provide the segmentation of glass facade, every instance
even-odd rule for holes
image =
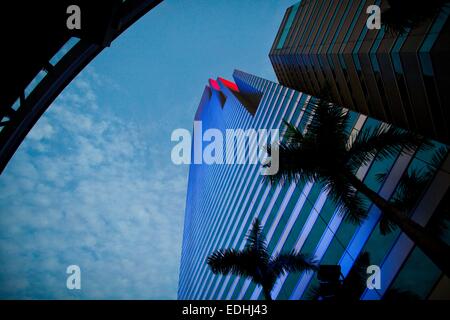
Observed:
[[[407,28],[403,34],[387,31],[383,23],[383,13],[387,8],[387,1],[375,0],[344,0],[340,1],[310,0],[300,2],[287,10],[269,55],[279,82],[283,85],[316,96],[323,94],[325,89],[334,102],[350,109],[411,131],[418,132],[428,137],[450,145],[450,115],[446,110],[449,103],[448,86],[450,70],[449,56],[450,22],[449,18],[450,6],[444,6],[436,16],[426,20],[414,29]],[[369,16],[365,11],[371,4],[381,7],[381,20],[382,24],[380,29],[369,29],[366,24]]]
[[[361,251],[369,251],[372,264],[378,264],[384,273],[382,290],[369,290],[362,295],[361,299],[381,299],[386,290],[394,286],[411,290],[426,299],[441,279],[441,272],[401,232],[397,231],[387,236],[382,236],[379,231],[380,212],[375,206],[369,206],[369,218],[357,226],[343,220],[336,206],[319,185],[314,183],[297,183],[274,185],[267,182],[260,173],[261,166],[257,164],[223,165],[191,164],[189,178],[178,295],[180,299],[263,299],[261,289],[249,280],[238,276],[213,275],[206,263],[207,256],[217,249],[224,248],[244,249],[246,235],[254,218],[258,217],[264,227],[269,250],[271,254],[294,249],[313,254],[322,264],[340,264],[345,277]],[[225,133],[226,129],[282,129],[282,121],[287,120],[305,131],[311,118],[311,100],[316,98],[261,78],[235,70],[234,79],[241,94],[251,92],[260,94],[260,101],[255,114],[251,114],[231,90],[218,78],[219,90],[207,86],[204,93],[195,119],[203,122],[203,128],[217,128]],[[413,167],[429,165],[431,155],[440,145],[424,154],[398,155],[389,159],[379,160],[375,157],[370,164],[358,170],[357,175],[371,188],[386,198],[392,196],[402,175]],[[318,283],[315,274],[292,273],[279,278],[271,294],[275,299],[307,299],[312,287]],[[413,213],[413,217],[425,225],[430,218],[429,209],[438,206],[450,183],[448,158],[441,169],[436,168],[436,178],[441,182],[432,184]],[[351,120],[348,129],[349,135],[356,136],[361,129],[379,126],[381,122],[363,115],[349,111]],[[376,177],[378,173],[389,172],[387,177],[382,183]],[[408,282],[409,276],[413,276],[414,289]],[[238,148],[245,148],[245,142],[241,140]],[[225,100],[215,99],[219,92]],[[402,254],[393,254],[401,249]]]
[[[297,3],[297,4],[293,6],[289,15],[289,17],[284,27],[283,32],[280,39],[279,40],[277,47],[279,49],[283,47],[286,40],[288,34],[290,30],[296,14],[298,14],[297,13],[300,3]]]

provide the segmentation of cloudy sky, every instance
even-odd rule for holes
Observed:
[[[174,166],[170,160],[170,133],[177,128],[191,129],[193,116],[208,78],[220,76],[229,78],[236,68],[273,80],[274,75],[267,55],[286,8],[297,1],[291,0],[195,0],[166,0],[132,27],[108,48],[66,88],[32,130],[0,177],[0,298],[59,299],[176,299],[188,166]],[[66,267],[73,264],[81,267],[81,290],[67,290],[66,285]]]

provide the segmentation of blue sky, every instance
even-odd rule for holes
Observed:
[[[188,166],[174,166],[170,159],[171,148],[170,133],[177,128],[191,129],[194,114],[208,78],[220,76],[230,79],[234,68],[275,80],[268,53],[286,8],[298,2],[294,0],[195,0],[166,0],[134,25],[93,61],[64,91],[35,126],[17,152],[0,178],[0,298],[59,299],[176,299]],[[66,289],[66,267],[72,263],[81,267],[81,291]]]

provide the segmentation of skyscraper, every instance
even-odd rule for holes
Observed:
[[[422,298],[449,297],[448,278],[398,229],[386,236],[381,235],[379,228],[380,212],[374,205],[369,207],[369,218],[358,226],[343,220],[334,203],[318,183],[289,183],[277,185],[270,184],[260,173],[261,164],[220,164],[192,163],[190,166],[178,294],[179,299],[261,299],[263,295],[260,288],[246,279],[236,276],[213,275],[206,263],[207,256],[217,249],[224,248],[243,249],[245,242],[245,237],[254,218],[259,217],[264,227],[270,254],[295,249],[305,253],[311,253],[323,264],[341,266],[343,277],[347,276],[359,254],[364,251],[370,253],[371,263],[380,266],[382,274],[380,290],[367,290],[361,295],[361,299],[379,299],[393,288],[412,291]],[[305,131],[312,116],[311,96],[258,77],[239,71],[234,71],[234,82],[220,78],[210,81],[203,94],[194,120],[202,122],[203,131],[213,127],[224,133],[229,129],[281,129],[283,118]],[[434,149],[382,160],[373,159],[370,164],[359,169],[356,175],[371,188],[387,199],[393,194],[403,173],[417,168],[434,170],[433,180],[412,213],[412,217],[421,224],[428,224],[445,203],[442,199],[448,198],[450,160],[448,153],[437,169],[431,160],[436,149],[443,146],[437,142]],[[283,277],[276,283],[272,296],[277,299],[306,299],[318,282],[315,273],[293,273]],[[356,136],[361,129],[379,126],[381,122],[355,112],[349,112],[350,118],[349,135]],[[386,179],[381,182],[376,174],[388,172]]]
[[[444,8],[432,19],[424,22],[414,29],[407,28],[404,34],[388,32],[383,24],[385,11],[389,5],[388,0],[349,0],[339,1],[317,0],[304,0],[287,9],[287,10],[270,52],[270,58],[278,79],[281,84],[312,95],[320,96],[327,92],[335,103],[361,113],[415,132],[448,144],[450,143],[450,113],[448,107],[450,100],[449,89],[450,75],[450,6]],[[371,4],[381,7],[381,29],[369,29],[366,24],[369,17],[367,9]],[[425,6],[432,5],[421,3]]]

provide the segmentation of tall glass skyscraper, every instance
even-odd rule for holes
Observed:
[[[280,84],[320,97],[326,87],[335,103],[353,110],[408,130],[416,132],[445,143],[450,144],[450,114],[448,106],[450,102],[449,86],[450,80],[450,5],[444,8],[434,18],[426,20],[414,29],[407,28],[403,34],[391,32],[384,27],[383,22],[389,16],[384,12],[389,6],[389,0],[344,0],[340,1],[318,0],[302,0],[287,10],[270,52],[270,58]],[[369,17],[367,10],[372,4],[381,7],[381,29],[368,29],[367,24]],[[400,1],[405,7],[397,19],[408,11],[409,1]],[[422,6],[430,6],[434,4],[421,3]]]
[[[359,227],[343,220],[334,203],[317,183],[297,183],[272,185],[260,174],[261,164],[197,164],[191,163],[190,167],[178,295],[180,299],[263,299],[261,289],[248,280],[237,276],[213,275],[206,263],[207,256],[219,248],[229,248],[242,249],[245,244],[245,237],[254,218],[259,217],[264,227],[269,251],[273,253],[295,249],[305,253],[311,253],[323,264],[340,265],[344,277],[347,276],[359,254],[364,251],[370,254],[371,264],[379,265],[382,273],[380,290],[365,290],[360,299],[381,299],[385,293],[394,288],[412,291],[423,299],[450,297],[449,279],[398,229],[387,236],[381,235],[379,230],[380,212],[374,205],[369,207],[369,217]],[[305,131],[313,115],[311,103],[315,98],[267,80],[239,71],[234,71],[234,83],[224,79],[210,80],[204,91],[195,119],[202,122],[203,131],[213,127],[224,133],[228,129],[272,129],[283,128],[283,118]],[[418,168],[434,171],[433,180],[412,213],[413,219],[425,226],[432,220],[432,215],[445,205],[443,199],[449,198],[448,189],[450,182],[450,159],[448,154],[437,168],[432,166],[434,150],[443,146],[435,142],[435,149],[397,156],[386,160],[373,159],[370,164],[359,169],[356,175],[386,199],[393,195],[400,179],[405,172]],[[307,299],[313,287],[317,285],[318,281],[315,273],[292,273],[278,280],[271,294],[276,299]],[[349,136],[356,136],[361,129],[379,126],[380,122],[364,115],[349,111],[351,121],[348,130]],[[387,172],[387,177],[380,183],[377,174]]]

